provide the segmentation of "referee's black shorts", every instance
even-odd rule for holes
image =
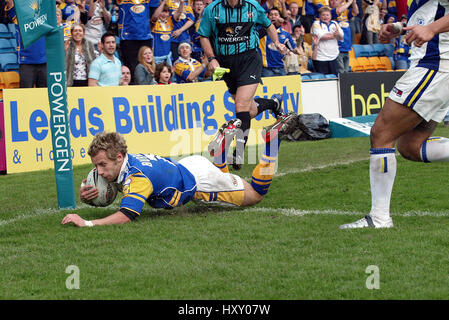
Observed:
[[[255,50],[250,50],[243,53],[233,55],[216,57],[221,66],[219,67],[229,68],[231,72],[224,74],[223,79],[227,85],[229,93],[234,94],[236,93],[238,87],[251,84],[262,83],[261,79],[262,67],[262,59],[259,53]]]

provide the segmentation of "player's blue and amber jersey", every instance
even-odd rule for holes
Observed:
[[[16,29],[15,35],[16,37],[18,56],[18,64],[41,64],[46,63],[46,58],[45,37],[42,37],[26,49],[23,48],[18,24],[18,20],[16,15],[16,11],[14,6],[10,7],[6,7],[6,9],[8,16],[15,25]]]
[[[265,36],[260,39],[258,52],[259,51],[262,57],[263,67],[268,68],[284,68],[283,55],[275,47],[270,37],[269,36]],[[291,50],[296,49],[296,44],[291,37],[289,33],[281,28],[278,28],[277,30],[279,41]]]
[[[271,21],[267,17],[265,11],[256,0],[240,0],[237,6],[233,8],[228,5],[226,0],[216,0],[207,6],[204,10],[198,33],[201,36],[209,38],[216,54],[226,56],[242,53],[259,48],[259,34],[257,28],[260,26],[267,28],[271,25]]]
[[[449,72],[449,32],[443,32],[434,36],[431,40],[420,47],[416,47],[412,42],[410,61],[411,61],[411,66],[416,66],[445,72]],[[408,0],[408,26],[419,25],[427,25],[444,16],[449,13],[449,2],[446,0],[430,0],[426,1]]]
[[[174,25],[172,16],[169,16],[165,22],[160,17],[156,22],[152,24],[151,29],[154,41],[154,56],[158,57],[159,56],[165,56],[169,54],[171,50],[171,38],[172,40],[171,34],[173,30]]]
[[[119,36],[121,40],[147,40],[153,38],[151,33],[150,24],[150,0],[115,0],[119,8],[118,26],[119,32]]]
[[[152,154],[127,154],[119,176],[116,182],[122,184],[123,199],[122,197],[120,211],[132,219],[139,215],[145,203],[147,203],[152,207],[170,209],[184,204],[193,199],[197,188],[194,176],[183,166],[177,162],[167,158],[163,158]]]
[[[177,83],[184,83],[189,82],[191,81],[187,81],[187,78],[190,74],[192,72],[196,69],[200,67],[201,67],[201,62],[198,61],[192,58],[188,61],[187,60],[182,58],[183,57],[179,57],[174,63],[175,69],[175,75]],[[205,67],[201,73],[200,73],[199,77],[203,77],[205,73],[206,69]]]

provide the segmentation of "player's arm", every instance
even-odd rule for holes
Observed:
[[[430,24],[424,26],[418,25],[411,26],[407,27],[403,27],[402,30],[408,32],[405,39],[409,46],[413,41],[416,47],[421,47],[425,43],[431,40],[435,35],[449,31],[449,14],[446,15],[433,22]]]
[[[280,43],[279,40],[276,28],[275,27],[273,24],[269,24],[271,25],[267,28],[266,27],[267,34],[270,38],[277,49],[283,54],[285,54],[287,50],[287,49],[284,44]]]
[[[122,224],[127,223],[131,221],[127,216],[120,211],[104,218],[90,221],[82,219],[78,214],[69,214],[64,217],[61,223],[64,224],[72,223],[79,227],[96,226],[103,225]]]

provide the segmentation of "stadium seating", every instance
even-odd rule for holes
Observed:
[[[0,58],[1,67],[3,71],[18,71],[19,69],[18,58],[16,53],[5,53],[1,55]]]
[[[376,71],[376,70],[375,66],[371,63],[368,57],[359,57],[355,59],[359,62],[357,63],[362,66],[365,72],[371,72]]]
[[[377,71],[386,71],[386,65],[378,58],[380,57],[368,57],[369,63],[373,65],[376,72]]]
[[[351,58],[350,56],[349,61],[350,71],[353,72],[364,72],[365,70],[363,66],[358,62],[357,58]]]
[[[394,51],[394,45],[392,44],[384,44],[384,55],[388,57],[393,57]]]
[[[380,60],[382,64],[384,64],[386,68],[385,71],[391,71],[393,70],[391,62],[389,57],[385,56],[381,56],[383,57],[379,57],[379,61]]]
[[[381,43],[377,43],[372,45],[374,50],[375,54],[380,57],[380,56],[384,56],[385,54],[385,45]]]
[[[14,37],[14,35],[8,28],[8,26],[2,23],[0,23],[0,38],[5,38],[9,39]]]
[[[16,50],[15,46],[11,43],[11,39],[8,39],[0,38],[0,53],[15,53],[16,51]]]
[[[11,72],[1,72],[0,75],[0,81],[4,88],[19,88],[20,86],[20,77],[18,73],[14,71],[9,71]]]
[[[12,37],[16,38],[15,37],[16,31],[16,27],[14,23],[11,23],[7,25],[8,29],[12,34]]]

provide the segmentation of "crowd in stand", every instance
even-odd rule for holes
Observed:
[[[185,83],[211,80],[211,72],[208,68],[208,60],[204,58],[197,31],[201,21],[203,10],[213,0],[56,0],[58,25],[64,28],[67,80],[67,86],[99,86]],[[315,72],[336,75],[349,71],[349,53],[354,43],[369,44],[378,43],[378,34],[383,23],[408,20],[406,0],[258,0],[272,23],[278,30],[279,39],[290,50],[285,56],[274,48],[269,37],[263,31],[259,32],[260,41],[259,52],[263,58],[263,77]],[[21,87],[46,86],[45,38],[40,40],[27,49],[22,48],[17,26],[18,55],[21,79]],[[409,48],[402,37],[394,41],[396,69],[408,69]],[[13,1],[5,0],[3,22],[17,23]]]

